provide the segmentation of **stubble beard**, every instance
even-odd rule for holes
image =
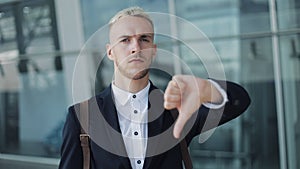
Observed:
[[[147,76],[149,71],[149,68],[147,68],[145,69],[132,72],[131,72],[125,68],[119,65],[118,61],[117,63],[117,67],[120,73],[124,76],[130,79],[135,80],[139,80]]]
[[[143,78],[148,74],[149,70],[150,69],[145,69],[139,72],[135,75],[134,75],[132,79],[135,80],[139,80]]]

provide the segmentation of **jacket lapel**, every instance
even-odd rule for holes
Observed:
[[[113,144],[115,152],[113,152],[114,154],[119,155],[119,154],[123,156],[121,159],[121,162],[126,169],[131,169],[131,165],[127,154],[123,139],[121,132],[120,126],[117,113],[113,96],[112,92],[111,85],[107,88],[106,88],[102,94],[98,96],[97,101],[98,105],[105,120],[109,125],[107,125],[109,129],[106,130],[106,135],[109,140],[108,144],[114,143]],[[112,130],[110,129],[114,129],[114,131]]]

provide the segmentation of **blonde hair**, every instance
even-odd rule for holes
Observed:
[[[143,18],[147,20],[151,23],[152,27],[154,27],[153,22],[149,15],[140,7],[134,6],[136,7],[131,7],[124,9],[120,11],[114,16],[110,19],[109,24],[110,27],[115,23],[121,18],[127,16],[132,16],[139,17]]]

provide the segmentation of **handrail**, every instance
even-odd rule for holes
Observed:
[[[58,166],[60,159],[56,158],[39,157],[33,156],[22,155],[18,155],[8,154],[0,153],[0,160],[8,160],[13,161],[24,162],[36,164],[42,164]]]

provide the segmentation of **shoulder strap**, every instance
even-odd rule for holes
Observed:
[[[82,150],[83,152],[83,169],[90,169],[90,154],[89,137],[88,133],[89,123],[89,118],[88,105],[88,101],[83,101],[85,102],[80,103],[80,112],[79,116],[81,125],[82,125],[81,130],[80,138]]]
[[[182,139],[180,143],[181,152],[185,168],[186,169],[192,169],[193,167],[192,161],[188,150],[187,144],[185,139]],[[172,115],[175,120],[177,119],[177,116],[176,111],[170,111]]]

